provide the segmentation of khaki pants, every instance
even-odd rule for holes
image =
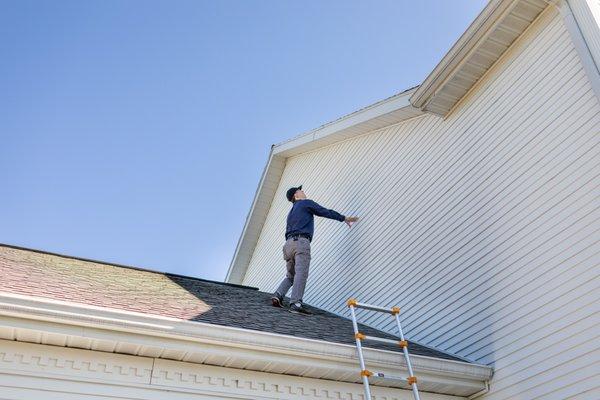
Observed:
[[[299,237],[297,239],[289,238],[286,242],[283,248],[283,253],[286,264],[287,271],[286,276],[280,284],[276,293],[285,297],[291,286],[292,288],[291,303],[302,302],[302,298],[304,293],[308,277],[311,254],[310,242],[307,238]]]

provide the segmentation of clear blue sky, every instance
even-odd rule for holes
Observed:
[[[293,1],[289,0],[257,1],[30,1],[1,1],[0,31],[0,242],[9,244],[218,280],[224,279],[271,145],[279,142],[420,83],[485,5],[483,0],[438,1]],[[279,259],[273,261],[274,268],[281,267]]]

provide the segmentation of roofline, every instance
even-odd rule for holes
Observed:
[[[390,97],[367,106],[295,137],[273,145],[273,154],[288,157],[338,142],[386,126],[401,122],[407,118],[399,117],[384,120],[383,118],[391,113],[404,109],[413,111],[417,115],[422,115],[421,111],[412,107],[409,100],[419,86],[414,86]],[[348,131],[364,124],[380,122],[380,127],[376,128],[370,128],[371,124],[361,129]]]
[[[345,115],[337,119],[326,123],[314,129],[273,145],[273,150],[274,154],[279,154],[291,149],[296,149],[303,146],[306,142],[336,134],[338,132],[404,107],[410,107],[409,97],[417,90],[418,86],[414,86],[401,92],[355,111]]]
[[[169,276],[182,278],[216,284],[221,285],[254,290],[258,290],[258,288],[254,287],[237,284],[226,282],[216,281],[195,277],[172,273],[167,272],[163,272],[156,270],[121,264],[86,258],[58,253],[43,250],[24,247],[10,244],[0,243],[0,247],[10,248],[18,250],[26,251],[60,257],[63,258],[95,263],[99,264],[112,266],[122,268],[130,269]]]
[[[525,4],[528,0],[490,0],[489,2],[461,36],[427,77],[410,99],[412,105],[425,111],[445,117],[449,114],[462,99],[476,86],[478,79],[468,87],[467,92],[453,100],[450,107],[440,111],[434,107],[428,109],[428,105],[436,96],[443,96],[444,87],[464,66],[469,57],[489,38],[494,38],[495,30],[519,4]],[[489,67],[484,68],[486,72],[493,67],[501,56],[512,46],[512,42],[505,50],[495,50],[487,54],[497,57]],[[519,30],[517,38],[521,36],[535,21],[541,13],[530,22],[528,26]],[[545,7],[557,0],[535,0],[545,4]],[[535,5],[529,3],[530,7]]]
[[[444,79],[449,75],[452,70],[461,60],[479,41],[484,35],[486,31],[494,22],[509,6],[519,0],[491,0],[480,13],[432,71],[411,98],[411,103],[416,107],[423,107],[425,103],[428,99],[441,84]]]
[[[0,292],[0,327],[28,331],[31,339],[31,332],[50,334],[54,337],[76,337],[91,340],[119,342],[173,351],[197,352],[207,356],[216,356],[225,354],[232,359],[255,360],[259,354],[261,359],[268,360],[274,371],[268,371],[263,365],[253,369],[252,364],[244,368],[276,373],[282,370],[291,371],[301,366],[303,371],[310,367],[318,368],[321,376],[324,368],[344,382],[355,382],[356,363],[354,346],[324,341],[178,319],[35,297]],[[434,385],[444,384],[454,388],[453,392],[477,392],[485,387],[485,382],[492,378],[492,367],[466,362],[414,355],[410,359],[421,381]],[[371,366],[386,373],[398,375],[398,368],[403,369],[402,364],[398,364],[398,352],[366,348],[363,353]]]
[[[278,160],[280,165],[281,163],[280,158],[273,158],[273,149],[276,145],[272,145],[270,150],[269,155],[254,196],[252,204],[245,220],[242,232],[239,238],[226,275],[225,282],[233,284],[241,284],[243,277],[239,276],[239,271],[234,267],[244,243],[243,238],[247,237],[247,233],[253,226],[256,230],[255,211],[257,203],[262,198],[269,197],[265,184],[270,176],[274,175],[274,170],[273,166]],[[262,229],[262,224],[260,224],[260,229]]]

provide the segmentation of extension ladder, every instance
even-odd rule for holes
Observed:
[[[412,388],[415,400],[420,400],[417,384],[417,379],[414,375],[410,361],[408,350],[408,342],[405,340],[399,317],[400,307],[393,307],[389,309],[358,302],[356,299],[351,298],[346,303],[350,310],[351,314],[357,349],[361,371],[360,373],[364,385],[365,393],[365,400],[371,400],[371,396],[368,377],[372,376],[387,379],[400,380],[405,378],[386,375],[384,373],[372,372],[366,369],[362,348],[361,344],[362,340],[369,340],[384,343],[398,345],[402,348],[406,363],[409,375],[406,379],[408,383]],[[360,308],[373,311],[391,314],[394,316],[399,331],[400,341],[365,335],[359,331],[356,317],[355,308]]]

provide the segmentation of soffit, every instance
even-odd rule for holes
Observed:
[[[468,29],[447,54],[410,99],[413,105],[425,111],[445,117],[461,99],[466,95],[513,43],[532,23],[549,4],[543,0],[504,0],[502,1],[491,1]]]

